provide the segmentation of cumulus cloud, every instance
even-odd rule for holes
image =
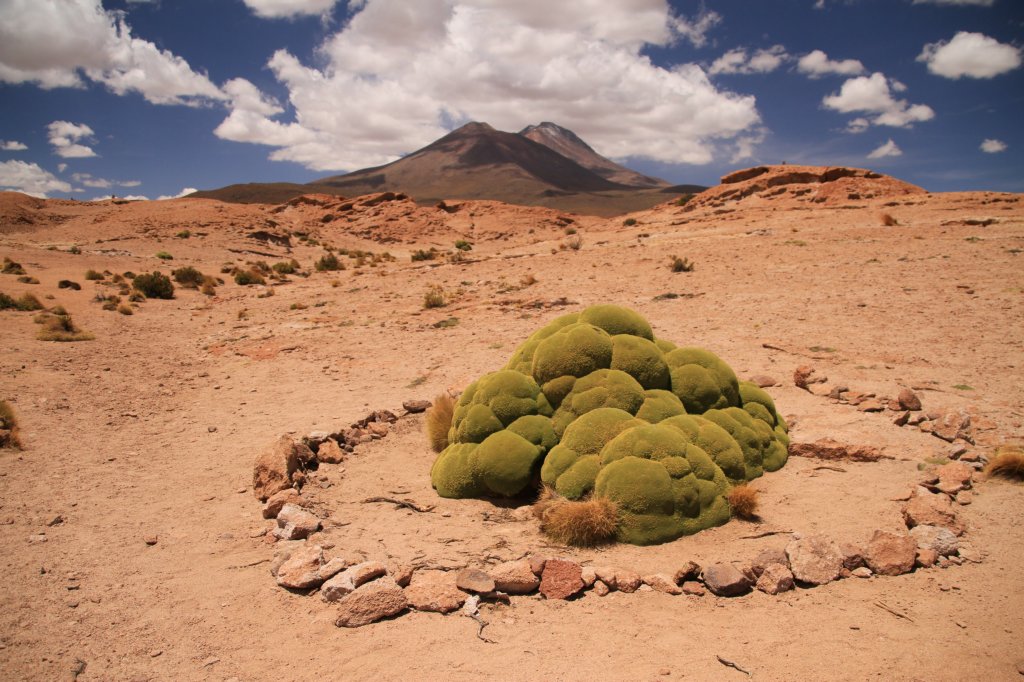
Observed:
[[[516,130],[541,120],[555,121],[576,131],[602,153],[613,158],[642,157],[669,162],[710,163],[719,143],[730,141],[760,122],[754,99],[717,88],[698,65],[682,64],[667,68],[656,67],[643,52],[646,46],[667,46],[680,40],[698,41],[713,22],[709,12],[691,21],[672,14],[665,0],[581,0],[567,4],[544,0],[365,0],[343,29],[327,38],[318,51],[320,66],[306,65],[285,49],[274,53],[267,66],[288,92],[288,110],[242,78],[224,86],[231,112],[215,132],[221,138],[276,147],[270,158],[295,162],[316,170],[349,170],[386,163],[429,143],[469,120],[485,121],[502,130]]]
[[[860,117],[850,120],[846,128],[846,132],[857,134],[864,132],[870,127],[870,122],[867,118]]]
[[[816,49],[800,58],[797,63],[797,70],[807,75],[811,78],[818,78],[825,75],[834,74],[854,76],[864,73],[865,69],[862,63],[857,59],[831,60],[824,51]]]
[[[745,49],[739,48],[727,52],[712,63],[708,70],[712,75],[723,74],[743,74],[766,73],[776,70],[784,61],[788,59],[788,55],[782,45],[776,45],[769,48],[759,50],[749,55]]]
[[[178,194],[174,195],[169,195],[159,196],[157,200],[166,200],[180,198],[188,195],[198,191],[197,188],[187,187],[181,190]]]
[[[71,177],[74,182],[78,183],[91,188],[110,188],[115,186],[124,187],[135,187],[141,185],[141,182],[136,180],[124,181],[111,180],[95,177],[88,173],[74,173]]]
[[[999,153],[1004,151],[1007,149],[1007,145],[999,139],[985,139],[980,146],[981,150],[987,153]]]
[[[981,79],[987,79],[1019,68],[1022,62],[1021,50],[1013,45],[1005,44],[983,34],[960,31],[951,40],[926,44],[916,61],[926,63],[930,73],[952,79],[967,77]]]
[[[117,94],[137,92],[151,103],[196,105],[204,101],[226,99],[205,74],[195,72],[184,59],[158,47],[151,42],[134,37],[122,14],[104,10],[99,0],[0,0],[0,11],[5,19],[0,24],[0,82],[17,83],[32,82],[44,88],[83,87],[87,79],[104,85]]]
[[[673,16],[672,21],[672,27],[676,33],[687,40],[696,47],[703,47],[707,41],[706,35],[710,30],[721,22],[721,16],[713,11],[703,9],[692,19],[682,16]]]
[[[861,112],[871,115],[868,119],[871,124],[895,127],[911,127],[913,123],[931,120],[935,114],[931,108],[923,104],[911,104],[903,99],[896,99],[892,94],[906,89],[899,83],[888,79],[881,73],[877,72],[869,76],[862,76],[846,80],[838,93],[826,96],[822,102],[824,107],[843,113]]]
[[[0,190],[20,192],[43,198],[50,192],[69,192],[73,190],[70,184],[59,179],[36,164],[13,160],[0,163]]]
[[[48,139],[53,148],[56,155],[65,158],[87,158],[96,156],[95,152],[88,146],[80,144],[80,140],[92,138],[94,133],[90,127],[84,124],[77,124],[66,121],[54,121],[48,125]]]
[[[890,137],[885,144],[883,144],[868,154],[868,158],[873,159],[901,156],[903,152]]]
[[[23,151],[28,149],[27,145],[23,143],[16,141],[0,141],[0,150],[5,151]]]
[[[289,18],[301,15],[322,15],[331,10],[338,0],[242,0],[258,17],[270,19]]]

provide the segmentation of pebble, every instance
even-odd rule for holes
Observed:
[[[154,535],[147,535],[144,539],[145,544],[149,546],[157,545],[158,541],[158,536]]]

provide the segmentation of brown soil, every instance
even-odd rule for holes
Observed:
[[[282,434],[338,430],[378,408],[399,412],[403,400],[433,397],[501,366],[518,343],[546,320],[589,304],[609,301],[638,309],[662,337],[715,350],[743,377],[767,373],[781,382],[769,390],[801,443],[824,437],[879,448],[893,459],[838,465],[794,457],[783,470],[757,480],[760,522],[737,521],[663,546],[568,550],[548,545],[528,509],[482,501],[438,499],[431,489],[422,415],[403,417],[386,438],[359,447],[344,465],[323,465],[304,491],[328,520],[320,541],[334,554],[441,567],[480,565],[537,550],[648,572],[671,572],[687,561],[750,560],[763,548],[785,545],[787,535],[747,539],[765,531],[825,532],[840,541],[865,542],[876,529],[901,529],[899,506],[925,459],[947,453],[949,444],[917,429],[892,425],[892,413],[868,414],[794,387],[793,369],[808,363],[830,379],[817,393],[839,384],[889,397],[912,386],[928,410],[964,408],[973,412],[978,453],[1024,438],[1024,390],[1019,379],[1024,327],[1024,207],[1018,194],[883,192],[874,197],[814,203],[789,194],[638,212],[636,225],[487,202],[465,202],[452,212],[395,199],[340,211],[333,197],[283,208],[192,200],[124,204],[45,201],[0,194],[0,254],[21,263],[38,286],[0,274],[0,291],[64,305],[94,342],[39,342],[31,313],[1,312],[0,396],[18,411],[25,450],[0,452],[0,541],[6,578],[0,591],[0,669],[8,679],[69,679],[84,661],[78,680],[553,679],[744,679],[715,656],[734,661],[758,679],[1016,679],[1024,621],[1022,589],[1024,490],[1015,483],[979,480],[972,505],[960,509],[970,528],[964,539],[984,555],[983,561],[892,578],[854,579],[771,597],[757,592],[735,599],[639,593],[556,602],[528,596],[481,610],[492,645],[476,638],[478,624],[464,617],[417,613],[351,631],[332,625],[333,605],[277,587],[267,568],[274,551],[250,485],[256,452]],[[295,237],[297,231],[339,247],[394,254],[397,261],[324,273],[269,287],[220,286],[212,298],[178,287],[175,300],[142,302],[132,317],[102,310],[92,297],[113,290],[83,277],[86,269],[141,272],[190,265],[215,275],[224,263],[295,258],[307,269],[324,251]],[[457,238],[475,244],[462,263],[409,261],[416,249],[451,249]],[[437,508],[424,514],[362,499],[396,495]],[[423,310],[423,294],[434,283],[451,294],[448,307]],[[293,249],[247,236],[259,230],[292,235]],[[693,273],[669,272],[670,253],[695,262]],[[582,249],[563,248],[567,226],[583,234]],[[79,281],[82,291],[57,290],[61,279]],[[455,327],[433,326],[455,316]]]

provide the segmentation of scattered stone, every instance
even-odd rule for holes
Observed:
[[[611,589],[616,589],[617,583],[616,574],[616,570],[613,568],[605,566],[598,566],[593,568],[596,578],[606,584]]]
[[[976,451],[967,451],[959,456],[959,461],[966,462],[972,464],[977,463],[981,461],[981,454]]]
[[[489,574],[493,581],[494,589],[511,594],[530,594],[538,588],[541,580],[533,573],[529,560],[523,559],[515,561],[511,561],[500,564],[489,570]]]
[[[749,591],[750,583],[747,577],[741,571],[731,564],[725,563],[716,563],[704,568],[702,572],[703,582],[714,595],[727,597],[738,596]]]
[[[639,574],[628,570],[620,569],[615,572],[614,580],[618,590],[625,593],[631,593],[636,591],[642,584],[642,578]]]
[[[153,546],[157,544],[159,539],[157,535],[148,535],[144,537],[144,541],[147,546]]]
[[[898,534],[877,529],[866,546],[865,557],[866,564],[877,574],[892,576],[904,574],[913,570],[917,555],[917,544],[912,536],[905,534]]]
[[[852,571],[864,565],[863,549],[861,546],[848,542],[840,543],[840,549],[843,556],[843,566],[848,570]]]
[[[419,611],[425,611],[441,613],[451,613],[461,608],[466,601],[467,594],[456,587],[455,582],[449,573],[442,571],[419,571],[413,576],[411,584],[406,588],[405,593],[411,607]]]
[[[585,588],[591,588],[597,579],[596,570],[590,566],[584,566],[581,571],[581,579],[583,580]]]
[[[492,577],[482,570],[471,568],[463,568],[456,576],[456,584],[458,588],[467,592],[476,593],[486,593],[494,591],[496,586],[495,582]]]
[[[761,388],[773,387],[778,385],[777,380],[772,377],[765,375],[755,375],[750,378],[750,381]]]
[[[907,411],[920,411],[922,407],[920,399],[914,391],[908,388],[902,388],[898,395],[897,400],[901,409]]]
[[[416,414],[424,412],[431,407],[432,403],[427,400],[408,400],[403,403],[403,407],[409,414]]]
[[[323,582],[319,572],[323,562],[323,549],[319,544],[300,548],[293,552],[277,569],[277,584],[285,588],[303,590],[318,586]]]
[[[545,564],[549,557],[538,555],[531,555],[529,559],[531,570],[535,575],[539,577],[542,575]]]
[[[644,576],[642,579],[644,584],[648,585],[656,591],[672,595],[678,595],[683,593],[677,585],[674,579],[666,574],[660,573]]]
[[[58,514],[46,524],[49,527],[57,526],[65,522],[65,518],[62,515]]]
[[[982,553],[971,545],[965,543],[961,543],[958,552],[959,556],[965,560],[974,563],[981,563],[984,557]]]
[[[350,566],[349,561],[341,557],[335,557],[323,564],[318,571],[318,576],[321,582],[328,581],[336,575]]]
[[[828,395],[829,398],[837,401],[842,399],[842,394],[848,392],[849,388],[844,385],[835,385],[830,391]]]
[[[324,601],[331,602],[337,601],[350,594],[366,583],[373,581],[386,574],[386,566],[378,561],[368,561],[353,566],[338,574],[323,584],[321,594]],[[388,579],[397,586],[394,580],[389,577]]]
[[[909,411],[904,411],[893,418],[893,424],[897,426],[902,426],[906,425],[909,421],[911,415]]]
[[[878,399],[868,399],[858,404],[858,410],[862,412],[869,412],[871,413],[884,411],[885,407]]]
[[[943,494],[934,494],[923,490],[919,488],[903,508],[902,513],[907,526],[911,528],[920,525],[929,525],[947,528],[957,535],[961,535],[964,530],[964,525],[953,508],[949,498]]]
[[[692,596],[704,596],[706,592],[705,587],[699,582],[691,580],[682,583],[680,587],[683,593]]]
[[[314,453],[305,445],[283,434],[278,440],[264,450],[256,459],[253,477],[253,493],[261,501],[265,501],[273,494],[292,486],[293,475],[303,466],[314,459]]]
[[[791,442],[788,453],[792,456],[799,456],[834,461],[874,462],[883,459],[892,459],[891,455],[885,455],[877,448],[871,446],[855,445],[846,445],[829,438],[824,438],[811,443],[801,443]]]
[[[341,464],[345,459],[346,454],[335,440],[331,439],[327,439],[321,443],[317,452],[317,458],[319,462],[330,464]]]
[[[373,439],[380,439],[386,437],[389,432],[388,424],[383,422],[370,422],[366,427],[368,431]]]
[[[600,597],[607,596],[611,592],[611,588],[604,582],[599,579],[594,582],[592,590],[593,593]]]
[[[272,575],[276,576],[281,565],[290,558],[291,554],[297,550],[306,546],[305,541],[283,541],[278,544],[275,551],[274,556],[270,564],[270,571]]]
[[[304,539],[321,528],[321,520],[313,514],[295,504],[285,504],[277,516],[278,527],[274,532],[276,537],[282,540],[293,540]]]
[[[755,580],[761,576],[766,568],[771,565],[776,564],[784,566],[788,568],[788,559],[784,549],[778,548],[768,548],[763,550],[756,556],[751,564],[751,570],[755,578]]]
[[[756,583],[756,588],[765,593],[771,595],[775,595],[785,591],[792,590],[795,586],[794,577],[790,569],[784,565],[777,563],[773,563],[764,568],[759,577]]]
[[[287,488],[272,495],[266,502],[262,511],[263,518],[268,519],[275,519],[278,515],[285,504],[292,504],[300,506],[304,506],[304,502],[296,489],[292,488]]]
[[[940,557],[934,549],[925,549],[919,548],[917,551],[915,566],[922,568],[929,568],[935,565]]]
[[[791,570],[796,580],[811,585],[822,585],[838,578],[844,565],[844,556],[836,542],[827,536],[817,534],[796,539],[787,545],[786,550]]]
[[[973,473],[973,469],[969,466],[961,462],[954,461],[940,466],[936,471],[938,478],[938,490],[949,495],[954,495],[962,490],[971,488]]]
[[[410,606],[408,600],[403,590],[389,577],[384,577],[357,588],[354,592],[343,597],[339,602],[339,614],[334,624],[340,627],[360,627],[400,613]]]
[[[851,576],[859,578],[870,578],[873,574],[869,567],[864,566],[851,570]]]
[[[545,564],[540,585],[540,592],[548,599],[568,599],[583,590],[582,570],[579,564],[573,561],[565,559],[549,559]]]
[[[958,459],[966,453],[967,453],[968,449],[966,445],[962,443],[954,443],[948,448],[947,454],[950,459]]]
[[[36,544],[48,542],[48,537],[42,533],[37,534],[33,534],[28,536],[28,540],[29,544]]]
[[[701,566],[692,561],[689,561],[676,571],[674,575],[674,581],[676,585],[678,585],[685,581],[698,579],[701,573]]]
[[[388,567],[387,574],[391,576],[399,586],[405,588],[410,584],[415,571],[414,567],[406,564],[395,564]]]
[[[907,424],[913,426],[917,426],[928,420],[928,416],[922,413],[918,413],[910,416],[908,420]]]
[[[925,525],[919,525],[910,530],[910,534],[914,539],[919,549],[927,549],[934,550],[938,555],[947,556],[957,553],[960,544],[956,536],[947,528]]]
[[[952,442],[959,438],[972,442],[969,434],[970,422],[970,415],[964,411],[951,411],[944,414],[934,422],[931,432],[935,436],[948,442]]]
[[[810,366],[805,365],[797,368],[794,373],[794,384],[798,387],[809,391],[809,384],[824,383],[827,381],[827,377],[822,375],[817,375],[815,369]]]
[[[966,490],[962,490],[956,494],[955,500],[959,505],[964,506],[971,504],[973,500],[973,495],[970,491]]]

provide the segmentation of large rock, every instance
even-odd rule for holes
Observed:
[[[917,542],[908,534],[899,534],[881,530],[876,530],[866,547],[865,554],[865,561],[875,574],[892,576],[904,574],[913,570],[917,555]]]
[[[270,496],[264,506],[262,513],[264,519],[276,519],[285,504],[294,504],[298,506],[305,506],[305,502],[296,489],[292,488],[287,488]]]
[[[973,475],[973,468],[964,462],[954,461],[938,467],[935,472],[938,477],[938,482],[937,486],[940,491],[949,495],[953,496],[962,490],[971,488]]]
[[[843,564],[846,569],[852,571],[864,565],[864,552],[861,546],[848,542],[844,542],[839,545],[843,555]]]
[[[345,460],[346,454],[335,440],[331,439],[326,439],[320,445],[317,451],[317,458],[319,462],[330,464],[340,464]]]
[[[361,586],[386,574],[386,567],[383,563],[376,561],[369,561],[352,566],[338,574],[323,584],[321,591],[322,598],[328,602],[334,602],[355,591]]]
[[[731,564],[725,563],[716,563],[704,568],[702,574],[704,583],[711,592],[717,596],[730,597],[742,595],[750,590],[750,581],[744,573]]]
[[[492,579],[496,590],[510,594],[528,594],[534,592],[541,582],[531,569],[529,559],[516,560],[499,564],[488,571]]]
[[[920,399],[912,389],[904,388],[899,393],[897,399],[901,410],[910,411],[919,411],[923,408]]]
[[[794,577],[789,568],[782,564],[776,563],[771,563],[764,568],[757,581],[756,586],[758,590],[770,595],[775,595],[785,591],[792,590],[795,586]]]
[[[454,578],[451,574],[441,571],[421,571],[414,574],[411,584],[406,588],[405,593],[411,607],[419,611],[425,611],[441,613],[451,613],[462,607],[467,598],[467,594],[456,587]]]
[[[272,495],[291,486],[293,474],[315,457],[311,450],[305,445],[284,434],[258,456],[254,465],[253,482],[253,494],[261,501],[265,501]]]
[[[408,400],[403,403],[403,407],[408,413],[415,414],[424,412],[431,407],[432,403],[427,400]]]
[[[931,426],[931,434],[948,442],[952,442],[958,438],[962,438],[966,440],[970,440],[969,428],[971,423],[969,414],[964,411],[950,411],[940,416]]]
[[[409,603],[403,590],[389,577],[384,577],[363,585],[341,599],[338,604],[338,616],[335,622],[338,627],[360,627],[400,613],[409,607]]]
[[[959,548],[959,542],[955,534],[947,528],[925,525],[918,525],[910,530],[910,534],[914,539],[919,549],[928,549],[933,550],[940,556],[949,556],[957,553]]]
[[[789,446],[788,451],[791,456],[798,456],[834,461],[873,462],[882,459],[892,459],[892,456],[883,454],[880,450],[872,446],[843,444],[829,438],[824,438],[811,443],[803,443],[791,442]]]
[[[929,525],[947,528],[958,536],[964,532],[964,525],[955,511],[949,498],[944,494],[934,494],[918,489],[903,508],[902,513],[907,526],[911,528],[920,525]]]
[[[817,534],[794,540],[787,545],[786,552],[791,570],[796,580],[811,585],[822,585],[838,578],[844,566],[844,557],[842,551],[836,542],[827,536]]]
[[[460,570],[456,577],[456,584],[458,588],[464,591],[472,593],[487,593],[492,592],[496,589],[496,584],[493,578],[485,572],[478,569],[468,568]]]
[[[584,590],[584,583],[582,579],[582,567],[576,562],[564,559],[549,559],[545,564],[540,585],[540,592],[548,599],[568,599]]]
[[[277,516],[278,527],[275,531],[275,535],[282,540],[297,540],[306,538],[320,529],[321,525],[320,519],[308,511],[294,504],[285,504]]]
[[[682,594],[682,590],[677,585],[673,577],[663,573],[646,575],[642,579],[644,584],[649,586],[656,591],[671,595],[678,595]]]
[[[292,552],[288,557],[277,569],[276,578],[278,585],[286,588],[300,590],[309,589],[321,584],[320,569],[323,563],[323,548],[319,545],[313,545],[300,548]]]

